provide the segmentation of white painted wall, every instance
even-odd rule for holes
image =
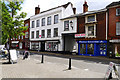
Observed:
[[[59,49],[57,50],[62,51],[63,50],[62,45],[63,44],[62,35],[61,33],[63,32],[63,24],[61,20],[59,19],[62,19],[63,18],[74,14],[73,11],[72,6],[70,3],[67,8],[61,7],[47,11],[43,13],[35,15],[31,17],[30,18],[30,24],[31,22],[30,27],[30,41],[42,41],[46,40],[44,41],[48,40],[46,41],[53,40],[60,40],[60,44],[58,45]],[[45,38],[36,38],[36,31],[38,31],[39,29],[39,35],[41,35],[41,31],[44,30],[45,30]],[[59,18],[58,24],[57,22],[57,24],[54,24],[54,15],[55,15],[58,14]],[[54,35],[54,28],[58,28],[58,37],[53,37]],[[47,38],[47,29],[51,29],[51,38]],[[47,17],[50,17],[50,15],[52,20],[51,21],[51,25],[47,25]],[[41,26],[42,17],[43,18],[45,18],[45,26]],[[39,18],[40,22],[40,26],[38,27],[36,27],[36,22]],[[34,39],[31,39],[31,32],[34,31]],[[32,26],[32,21],[35,21],[35,28],[31,28]],[[45,44],[45,50],[46,48],[46,42]],[[31,44],[30,45],[31,47]]]

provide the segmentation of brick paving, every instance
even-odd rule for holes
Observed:
[[[2,78],[104,78],[105,74],[96,72],[92,72],[88,70],[84,70],[79,68],[73,67],[72,66],[72,70],[67,70],[68,66],[63,64],[64,65],[57,63],[46,62],[43,64],[38,60],[36,60],[32,58],[26,60],[22,60],[22,58],[21,56],[18,60],[18,63],[14,64],[3,64],[1,65],[2,73]],[[0,61],[5,62],[7,61],[5,60],[0,60]]]

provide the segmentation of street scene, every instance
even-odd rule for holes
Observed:
[[[4,80],[31,79],[60,79],[70,79],[76,80],[74,79],[78,79],[98,80],[96,79],[105,80],[120,80],[120,0],[103,0],[99,1],[97,0],[93,1],[89,0],[35,0],[0,0],[0,79]]]

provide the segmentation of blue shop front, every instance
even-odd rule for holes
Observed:
[[[88,41],[77,41],[78,45],[78,55],[92,56],[107,56],[107,41],[105,40],[92,40]]]

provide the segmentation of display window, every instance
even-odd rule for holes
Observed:
[[[86,54],[86,44],[80,44],[80,53],[82,54]]]
[[[94,44],[87,44],[87,54],[94,54]]]

